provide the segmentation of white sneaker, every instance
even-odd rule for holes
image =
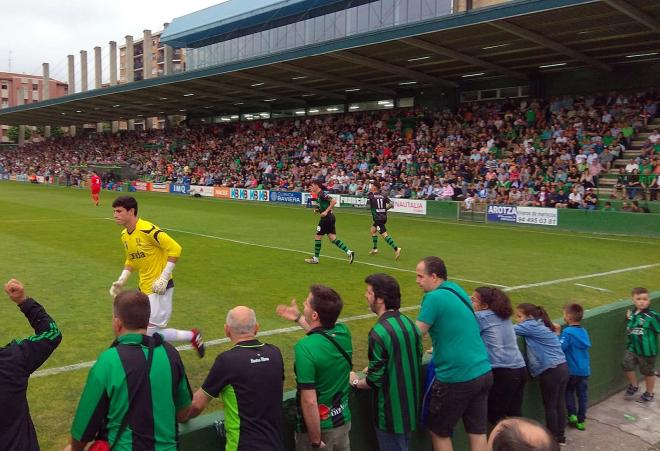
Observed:
[[[371,249],[369,253],[370,255],[374,255],[378,254],[378,250],[377,248],[375,249]]]
[[[399,260],[401,254],[402,248],[400,247],[399,246],[395,252],[395,260]]]
[[[349,262],[349,264],[352,264],[354,260],[355,256],[355,253],[353,251],[349,250],[347,253]]]
[[[305,259],[305,262],[311,264],[317,264],[319,263],[319,259],[317,257],[313,256],[313,257]]]

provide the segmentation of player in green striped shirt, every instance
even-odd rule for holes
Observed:
[[[334,244],[341,250],[347,254],[349,263],[352,264],[354,260],[355,254],[344,242],[337,238],[335,223],[335,217],[333,213],[333,209],[337,201],[324,191],[325,187],[322,181],[316,180],[311,183],[310,191],[316,198],[316,206],[315,211],[320,215],[320,219],[316,228],[314,256],[305,259],[305,262],[318,265],[323,235],[327,235],[330,242]]]
[[[410,433],[416,429],[420,410],[422,347],[421,333],[413,320],[400,313],[401,298],[399,285],[396,279],[386,274],[373,274],[364,279],[367,286],[365,296],[370,309],[378,316],[378,320],[369,333],[368,346],[369,365],[366,377],[361,379],[352,371],[350,377],[350,383],[355,388],[373,390],[373,405],[376,433],[381,451],[394,449],[404,451],[409,447]]]
[[[660,331],[660,314],[650,309],[650,300],[647,288],[638,287],[632,290],[632,300],[635,307],[634,312],[628,311],[627,336],[627,347],[624,353],[622,365],[630,384],[625,393],[625,398],[631,398],[639,389],[634,368],[639,367],[640,372],[645,378],[646,390],[640,397],[638,402],[644,403],[653,401],[655,377],[654,372],[656,357],[658,353],[657,335]]]

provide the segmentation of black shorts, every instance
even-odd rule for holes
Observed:
[[[372,226],[376,228],[377,232],[380,234],[384,233],[387,231],[386,227],[387,217],[383,220],[379,219],[374,221],[372,225]]]
[[[431,390],[431,398],[429,410],[428,427],[433,433],[441,437],[452,437],[454,427],[462,417],[466,433],[471,434],[487,434],[487,403],[489,391],[493,383],[492,371],[489,372],[472,380],[458,383],[443,383],[436,380],[433,384]]]
[[[335,217],[331,212],[325,217],[320,219],[316,229],[316,235],[336,234],[335,223]]]

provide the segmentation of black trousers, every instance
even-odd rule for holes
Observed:
[[[540,388],[545,411],[546,423],[547,427],[557,440],[565,440],[566,413],[565,392],[569,377],[568,365],[564,362],[558,366],[547,370],[539,375]]]
[[[509,368],[492,368],[494,382],[490,390],[488,400],[488,420],[493,425],[497,424],[502,418],[515,416],[518,417],[522,416],[522,407],[524,387],[526,383],[527,373],[526,367],[513,369]]]

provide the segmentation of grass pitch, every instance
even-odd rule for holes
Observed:
[[[470,224],[391,214],[387,229],[403,250],[401,261],[394,261],[392,249],[380,240],[380,254],[371,257],[370,218],[366,210],[336,209],[338,237],[357,253],[355,264],[349,265],[343,253],[324,239],[320,265],[308,265],[302,260],[313,252],[313,237],[318,217],[305,208],[204,198],[200,199],[148,193],[134,193],[139,202],[139,215],[168,231],[184,248],[175,272],[176,285],[171,328],[201,327],[207,341],[222,338],[222,328],[228,308],[241,304],[255,308],[261,330],[277,332],[263,339],[281,348],[287,370],[286,388],[294,387],[292,348],[303,332],[276,330],[293,326],[275,315],[275,306],[296,297],[301,303],[311,283],[324,283],[338,290],[345,302],[342,318],[351,318],[356,369],[366,366],[366,335],[375,318],[367,315],[363,278],[374,272],[390,272],[402,285],[403,305],[413,319],[422,294],[415,283],[414,269],[418,260],[428,255],[439,255],[446,261],[450,277],[469,291],[481,285],[497,284],[509,288],[513,303],[530,302],[545,305],[555,318],[566,301],[578,301],[588,309],[626,297],[634,286],[660,288],[660,239],[567,233],[551,228],[529,228]],[[118,193],[102,192],[100,208],[93,205],[87,190],[0,182],[0,238],[2,245],[0,276],[3,283],[13,276],[25,283],[28,294],[44,305],[63,331],[63,343],[42,368],[50,373],[31,378],[29,396],[32,415],[43,450],[61,449],[66,443],[72,418],[87,372],[85,363],[93,361],[112,341],[110,286],[122,269],[124,257],[119,237],[120,229],[112,220],[111,201]],[[222,343],[209,347],[206,358],[201,360],[191,351],[181,351],[193,390],[199,387],[217,354],[230,346]],[[0,303],[2,326],[1,340],[5,342],[32,333],[23,316],[8,299]],[[128,286],[136,287],[137,277],[132,276]],[[216,401],[210,409],[222,407]]]

